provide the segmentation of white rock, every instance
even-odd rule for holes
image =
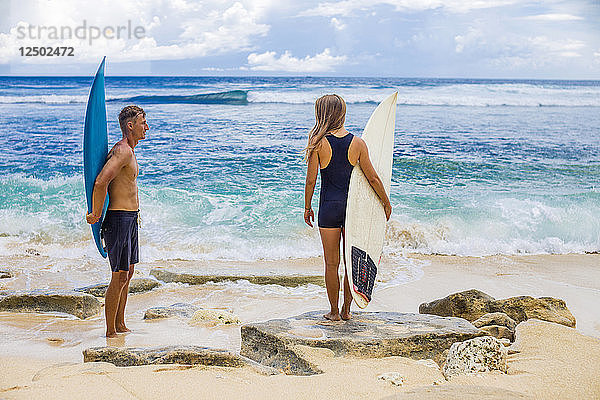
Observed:
[[[454,343],[451,347],[447,355],[446,361],[442,369],[443,375],[447,378],[462,374],[485,372],[499,370],[503,372],[507,372],[507,359],[508,349],[496,338],[489,336],[484,336],[471,339],[461,342]]]

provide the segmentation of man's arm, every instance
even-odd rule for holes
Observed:
[[[120,146],[116,146],[113,150],[112,156],[108,159],[95,181],[92,197],[92,212],[86,215],[86,219],[89,224],[94,224],[100,219],[103,207],[110,182],[115,178],[123,167],[129,163],[132,155],[131,151],[128,151]]]
[[[360,138],[355,138],[358,139],[359,149],[359,156],[358,160],[362,171],[369,182],[382,202],[387,220],[391,217],[392,208],[388,196],[384,189],[383,184],[377,173],[371,163],[368,152],[368,148],[365,142]]]

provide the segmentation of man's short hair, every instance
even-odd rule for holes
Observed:
[[[130,121],[135,119],[138,115],[146,116],[146,112],[140,107],[135,105],[128,105],[121,110],[118,117],[119,122],[122,132],[126,132],[126,124]]]

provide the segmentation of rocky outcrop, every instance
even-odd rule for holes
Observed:
[[[502,312],[506,314],[517,323],[533,318],[557,323],[571,327],[575,327],[576,321],[563,300],[550,297],[534,298],[530,296],[521,296],[498,300],[478,290],[472,289],[466,291],[452,294],[444,298],[421,304],[419,308],[420,313],[444,316],[452,316],[464,318],[470,321],[474,321],[488,313]]]
[[[158,348],[134,348],[100,347],[88,348],[83,351],[84,362],[108,362],[120,367],[145,365],[154,364],[168,364],[201,365],[232,367],[242,367],[247,364],[242,357],[234,353],[224,350],[210,349],[205,347],[195,346],[169,346]]]
[[[226,281],[246,280],[253,284],[264,285],[272,284],[290,287],[295,287],[307,284],[312,284],[324,286],[324,278],[320,275],[316,276],[308,275],[281,275],[259,276],[212,275],[204,275],[184,273],[177,273],[158,268],[150,270],[150,274],[159,280],[167,283],[171,282],[184,283],[192,285],[199,285],[211,282],[216,283]]]
[[[282,370],[287,374],[304,375],[318,373],[318,369],[300,356],[293,348],[297,345],[326,348],[331,350],[337,355],[352,355],[362,357],[402,356],[417,359],[432,359],[441,363],[443,353],[455,342],[481,336],[481,332],[466,320],[458,318],[446,318],[430,315],[403,313],[377,312],[354,312],[351,320],[338,322],[326,321],[322,316],[326,311],[304,313],[295,317],[245,325],[241,329],[241,354],[263,364]]]
[[[233,314],[227,311],[218,309],[201,309],[194,312],[192,316],[192,322],[199,323],[206,322],[210,322],[220,324],[236,324],[240,323],[239,318]]]
[[[169,318],[174,317],[191,318],[200,308],[191,304],[185,303],[176,303],[169,306],[158,307],[154,307],[147,309],[144,315],[144,319],[150,320],[155,319]]]
[[[29,292],[13,292],[0,296],[0,311],[17,312],[58,312],[70,314],[80,318],[84,319],[97,314],[101,309],[102,305],[95,297],[88,294],[75,292],[62,292],[37,290]]]
[[[452,294],[444,298],[421,304],[419,307],[419,313],[426,314],[430,314],[449,317],[458,317],[463,318],[469,321],[473,321],[485,314],[491,312],[489,306],[490,302],[494,301],[494,297],[475,289]]]
[[[13,276],[13,275],[10,271],[6,270],[0,270],[0,279],[12,278]]]
[[[546,297],[534,298],[530,296],[520,296],[501,300],[496,300],[492,305],[492,312],[496,311],[500,311],[505,313],[518,323],[522,322],[529,319],[537,319],[557,323],[574,328],[576,325],[576,320],[572,314],[568,309],[565,302],[563,300],[550,297]]]
[[[486,314],[474,321],[473,320],[473,325],[479,328],[488,335],[492,336],[498,339],[508,339],[513,342],[514,338],[514,332],[517,324],[514,320],[504,313],[498,312]]]
[[[458,343],[454,343],[449,350],[447,357],[442,369],[442,372],[447,379],[457,375],[470,373],[487,372],[497,370],[507,373],[507,360],[508,350],[502,343],[495,338],[490,336],[484,336],[471,339]]]
[[[488,325],[480,328],[480,331],[484,332],[487,335],[492,336],[498,339],[507,339],[512,342],[514,339],[514,331],[512,331],[508,328],[504,326],[498,325]]]
[[[145,278],[135,278],[130,281],[129,286],[129,294],[135,293],[139,293],[149,291],[161,285],[157,280],[153,279]],[[85,293],[90,294],[97,297],[104,297],[108,287],[108,283],[103,283],[75,289],[76,291]]]
[[[506,314],[501,312],[495,312],[486,314],[474,321],[473,320],[473,325],[479,328],[484,326],[497,325],[506,327],[510,330],[514,332],[517,324],[515,321]]]

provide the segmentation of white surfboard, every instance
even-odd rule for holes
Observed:
[[[345,252],[346,268],[353,297],[357,305],[361,308],[365,308],[370,301],[384,240],[386,220],[382,203],[358,164],[353,170],[351,175],[346,212],[345,227]],[[380,103],[368,121],[362,136],[369,150],[369,157],[389,196],[391,184],[397,93],[396,92]]]

